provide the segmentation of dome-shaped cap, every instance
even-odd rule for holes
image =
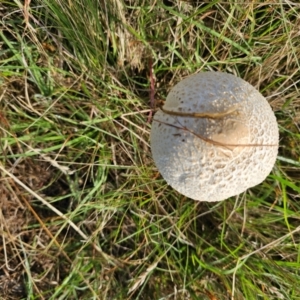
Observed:
[[[164,107],[156,113],[153,121],[150,138],[152,153],[156,166],[166,181],[176,190],[182,194],[195,200],[204,201],[220,201],[243,192],[247,189],[261,183],[272,170],[277,156],[279,135],[275,116],[266,99],[251,85],[245,81],[230,74],[219,72],[202,72],[188,77],[180,82],[172,89],[167,97]]]

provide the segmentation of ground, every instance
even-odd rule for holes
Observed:
[[[8,1],[0,0],[0,145],[1,149],[0,214],[1,245],[0,252],[0,296],[4,299],[284,299],[300,299],[299,213],[300,175],[300,96],[300,5],[293,2],[269,1],[212,1],[80,0],[74,1],[42,0]],[[180,195],[164,181],[154,164],[149,143],[152,116],[163,103],[172,86],[188,75],[209,70],[232,73],[254,85],[267,99],[276,115],[280,133],[280,145],[277,161],[271,173],[264,182],[240,195],[221,202],[197,202]]]

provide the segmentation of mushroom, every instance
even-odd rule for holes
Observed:
[[[182,194],[195,200],[204,201],[221,201],[238,194],[262,182],[272,170],[277,156],[279,139],[278,125],[274,114],[267,100],[251,85],[242,79],[230,74],[221,72],[202,72],[186,78],[173,87],[168,95],[163,108],[155,114],[151,130],[150,139],[153,158],[158,169],[169,185]]]

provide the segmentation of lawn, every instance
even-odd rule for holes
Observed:
[[[246,299],[300,299],[300,34],[300,5],[294,1],[262,1],[98,0],[32,0],[18,1],[0,0],[0,229],[1,233],[0,262],[0,299],[112,299],[164,300],[169,299],[239,300]],[[153,161],[149,141],[152,116],[163,104],[170,89],[186,76],[204,71],[220,71],[233,74],[251,83],[266,97],[276,115],[280,133],[279,152],[275,166],[265,181],[237,196],[220,202],[198,202],[181,195],[169,186],[159,173]]]

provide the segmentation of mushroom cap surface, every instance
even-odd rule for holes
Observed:
[[[153,120],[150,137],[152,153],[156,166],[169,185],[182,194],[195,200],[204,201],[220,201],[241,193],[248,189],[262,182],[272,170],[277,157],[279,138],[278,125],[274,114],[267,100],[251,85],[242,79],[230,74],[221,72],[202,72],[185,78],[171,89],[163,108],[156,113]]]

